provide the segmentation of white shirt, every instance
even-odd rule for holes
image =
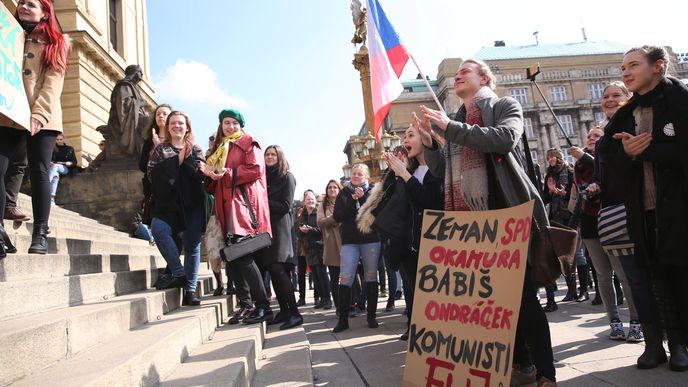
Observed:
[[[422,185],[425,176],[429,169],[427,165],[419,165],[413,173],[413,175]]]

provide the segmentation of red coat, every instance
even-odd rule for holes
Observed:
[[[220,180],[211,182],[208,186],[208,191],[215,196],[214,212],[218,217],[223,230],[228,230],[230,213],[233,219],[234,235],[245,235],[266,232],[272,235],[268,200],[264,158],[260,145],[249,134],[244,134],[238,141],[230,146],[225,167],[236,169],[236,188],[232,198],[232,173],[227,173]],[[240,185],[244,186],[258,223],[257,231],[252,226],[248,208],[241,194]]]

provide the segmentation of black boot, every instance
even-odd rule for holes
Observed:
[[[201,304],[201,300],[198,297],[195,291],[190,291],[186,290],[184,294],[183,301],[183,305],[188,306],[197,306]]]
[[[349,314],[349,310],[351,303],[351,287],[343,285],[339,285],[338,294],[339,292],[338,324],[333,328],[333,333],[341,332],[349,328],[348,320]]]
[[[376,328],[380,325],[376,320],[376,314],[378,298],[378,283],[374,282],[367,282],[366,284],[367,318],[367,323],[369,328]]]
[[[5,257],[7,253],[12,254],[17,252],[16,247],[12,243],[9,236],[6,231],[2,222],[0,220],[0,259]]]
[[[637,367],[640,369],[651,369],[656,368],[659,364],[667,362],[667,357],[662,342],[662,330],[661,326],[647,323],[642,323],[641,328],[643,333],[645,344],[645,349],[642,355],[637,360]]]
[[[578,296],[576,299],[577,302],[583,302],[589,300],[588,287],[589,274],[589,270],[588,265],[578,265],[577,268],[578,275],[580,286],[580,291]]]
[[[667,334],[669,350],[670,351],[669,366],[670,370],[679,372],[688,371],[688,352],[686,348],[686,343],[685,336],[680,329],[667,329]]]
[[[48,243],[47,239],[48,229],[48,222],[38,222],[33,225],[32,241],[27,253],[34,254],[46,254],[48,250]]]
[[[565,302],[572,301],[576,299],[577,295],[575,272],[574,273],[572,269],[571,271],[573,272],[568,275],[565,276],[567,287],[567,292],[566,296],[560,301]]]

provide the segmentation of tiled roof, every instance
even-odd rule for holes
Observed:
[[[474,55],[474,58],[488,61],[493,60],[524,59],[550,57],[577,56],[592,55],[615,54],[622,54],[632,47],[625,44],[605,41],[603,42],[585,42],[561,44],[547,44],[520,46],[484,47]]]

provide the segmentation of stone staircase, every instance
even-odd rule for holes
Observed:
[[[239,386],[280,384],[280,373],[271,370],[261,371],[261,360],[273,355],[292,361],[284,367],[303,371],[289,385],[313,385],[308,344],[303,330],[293,330],[290,341],[275,340],[278,346],[272,345],[264,324],[249,326],[224,324],[234,305],[233,296],[212,297],[214,279],[205,262],[201,266],[198,289],[203,303],[198,307],[180,307],[182,293],[177,288],[161,291],[150,288],[166,265],[155,246],[72,212],[53,206],[50,220],[49,251],[47,255],[26,254],[31,240],[32,222],[5,222],[5,227],[19,251],[0,261],[0,385],[34,386],[39,385],[64,386],[153,386],[224,385]],[[21,194],[19,204],[26,213],[31,214],[30,198]]]

